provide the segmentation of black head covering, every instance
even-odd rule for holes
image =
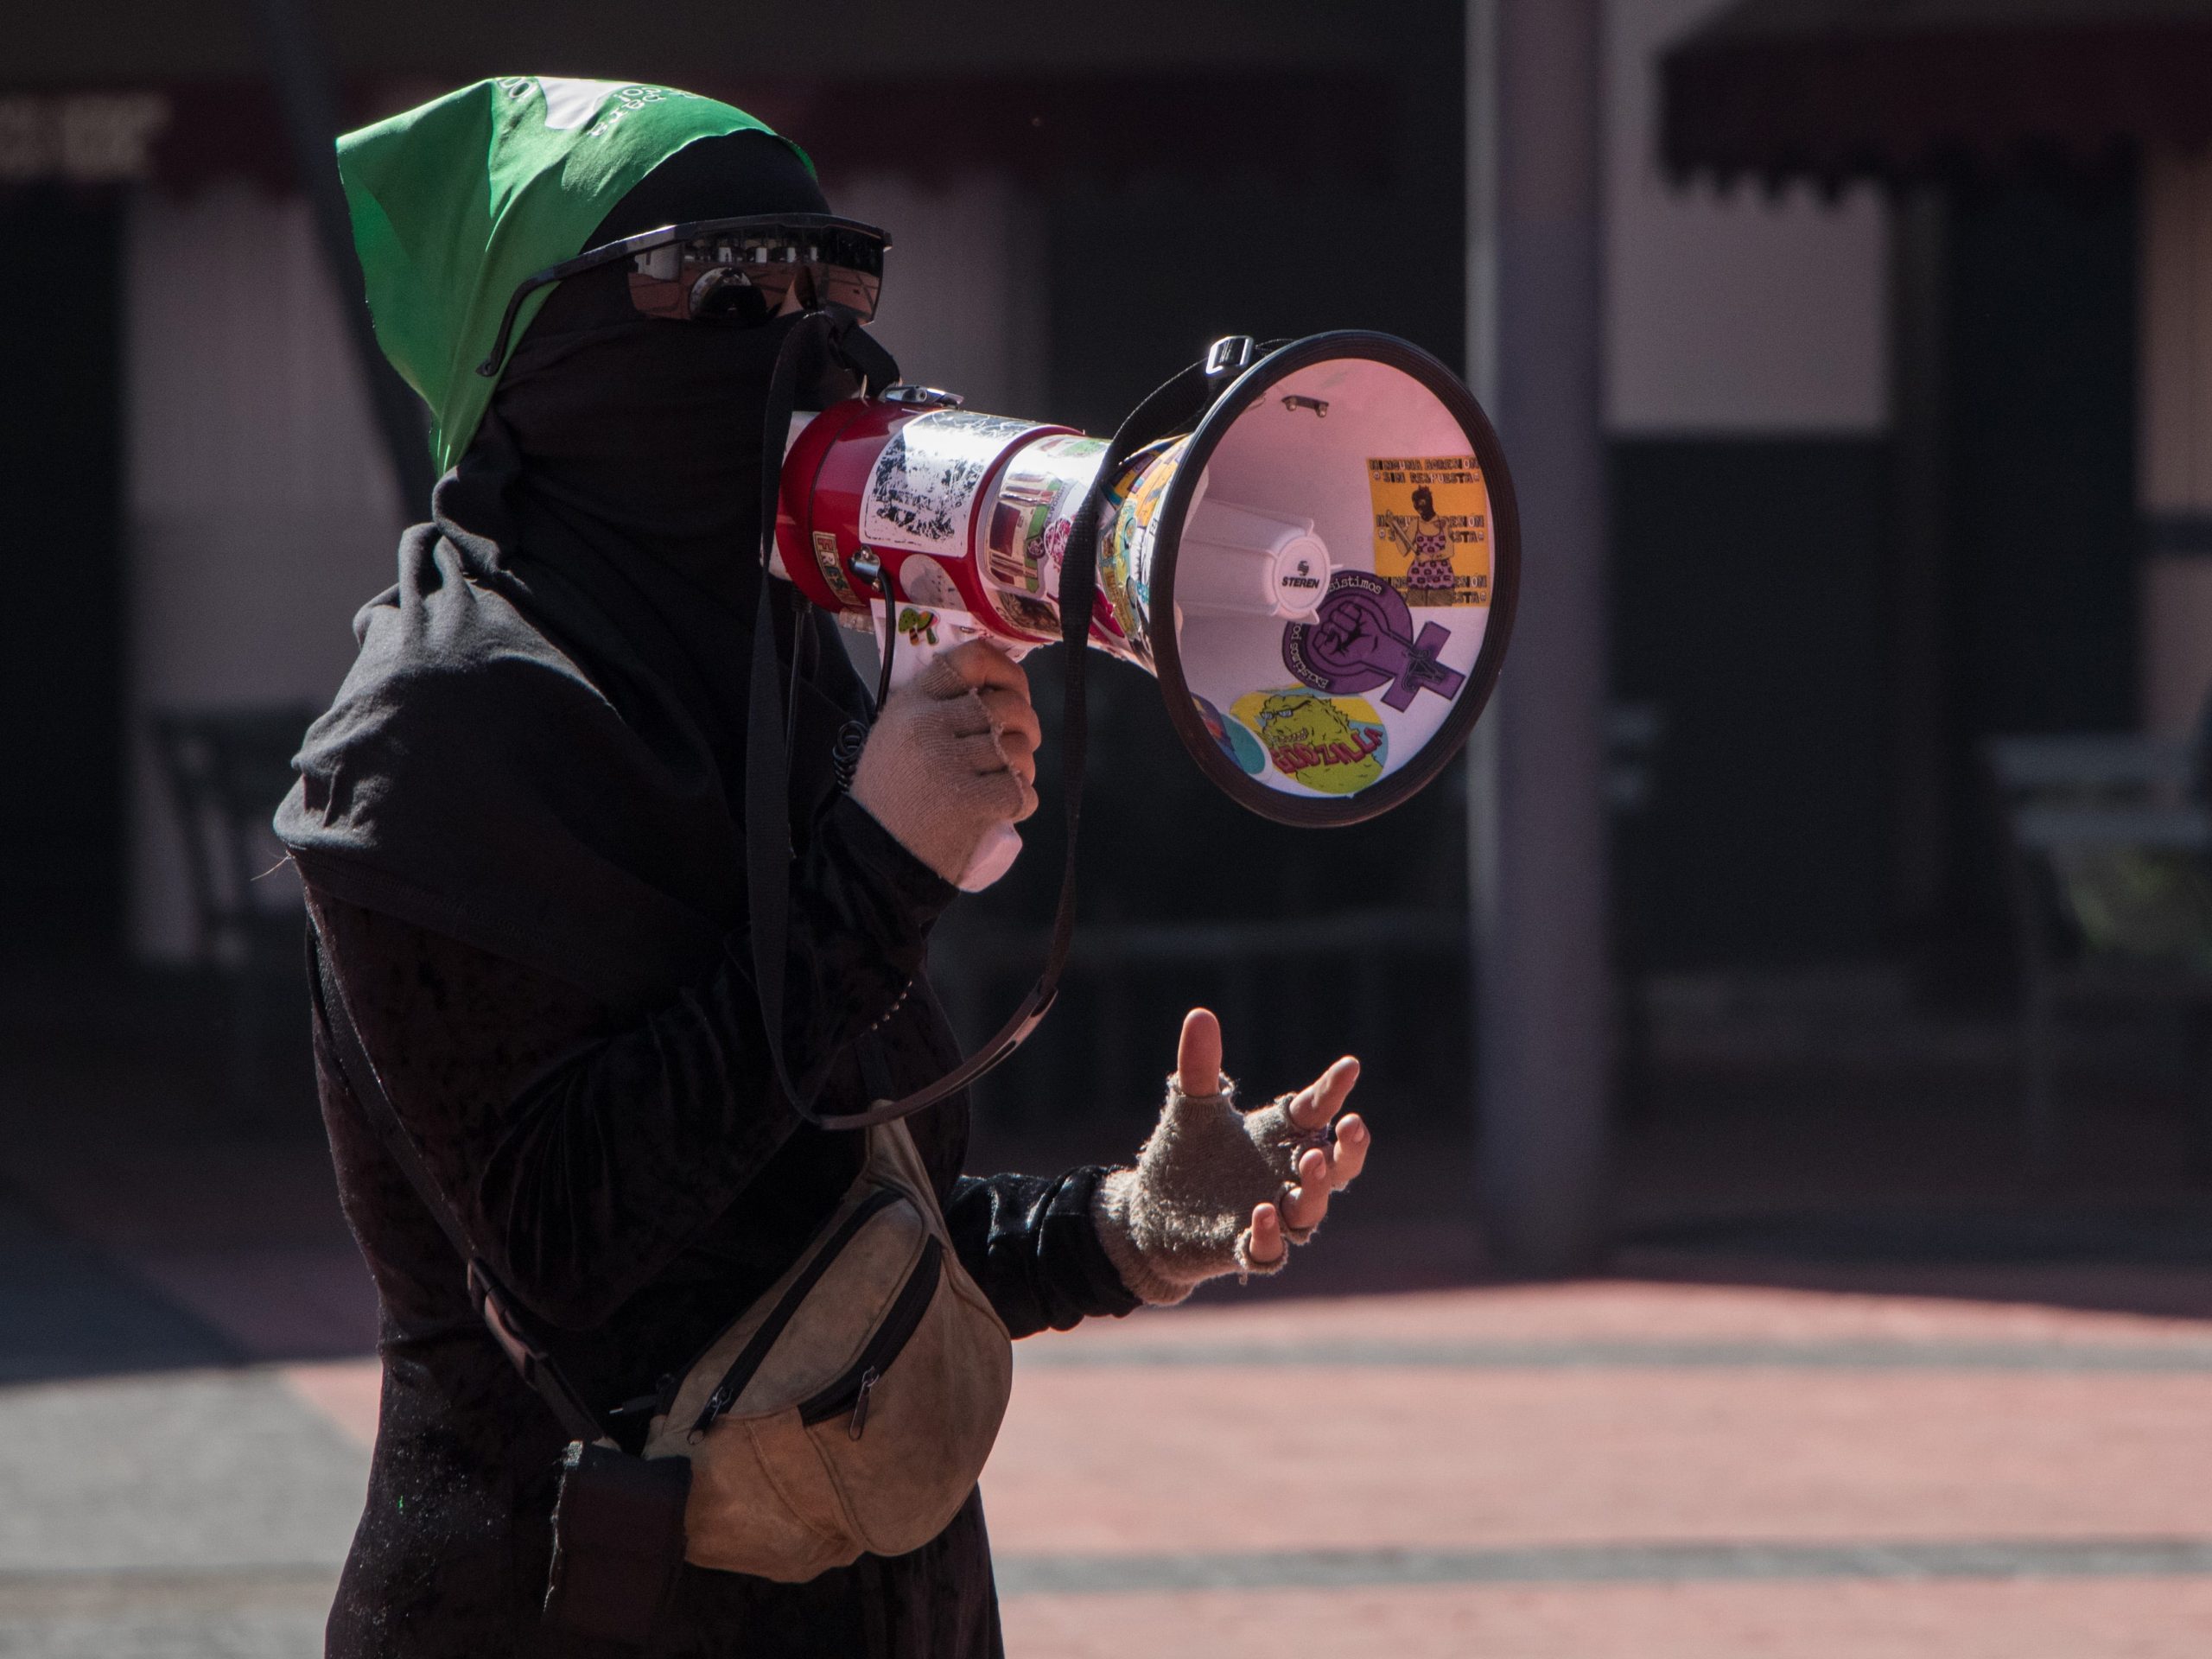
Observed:
[[[356,617],[360,653],[332,709],[311,728],[276,828],[310,880],[333,894],[527,963],[622,1006],[658,1001],[703,970],[744,914],[743,787],[747,671],[756,618],[763,404],[788,319],[748,327],[646,319],[632,308],[619,264],[564,281],[531,322],[470,450],[435,490],[433,519],[402,539],[398,583]],[[608,213],[592,244],[691,218],[828,209],[810,175],[779,139],[746,132],[696,142],[662,164]],[[865,713],[866,697],[822,614],[800,606],[774,620],[785,661],[799,657],[793,814],[803,826],[830,788],[826,760],[840,725]],[[816,363],[811,407],[853,389],[827,362]]]

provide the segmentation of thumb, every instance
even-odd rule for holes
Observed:
[[[1209,1096],[1221,1091],[1220,1067],[1223,1052],[1221,1032],[1217,1017],[1205,1008],[1192,1008],[1185,1019],[1179,1045],[1176,1087],[1186,1096]]]
[[[938,656],[923,668],[910,683],[909,690],[918,697],[931,701],[944,701],[960,697],[969,690],[970,686],[958,663],[952,661],[949,653]]]

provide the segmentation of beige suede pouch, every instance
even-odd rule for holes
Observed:
[[[687,1513],[687,1560],[696,1565],[794,1583],[871,1554],[895,1556],[922,1546],[943,1530],[976,1486],[1011,1394],[1011,1345],[1007,1330],[954,1255],[931,1182],[903,1122],[869,1129],[868,1161],[838,1211],[804,1256],[694,1363],[652,1427],[644,1455],[688,1457],[694,1469]]]

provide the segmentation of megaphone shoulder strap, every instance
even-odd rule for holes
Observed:
[[[1052,936],[1039,976],[1001,1027],[957,1067],[925,1088],[895,1099],[876,1098],[861,1113],[821,1114],[791,1081],[782,1049],[784,988],[791,862],[788,796],[788,735],[784,714],[793,691],[779,684],[770,570],[780,491],[780,435],[790,428],[799,340],[810,333],[851,358],[856,344],[873,356],[853,362],[877,392],[876,371],[890,359],[874,340],[823,313],[813,313],[792,327],[771,380],[764,431],[773,456],[764,452],[760,598],[753,642],[747,758],[747,849],[752,954],[766,1034],[779,1085],[797,1111],[819,1128],[838,1131],[864,1128],[918,1113],[970,1085],[1009,1058],[1041,1022],[1057,996],[1075,931],[1079,826],[1087,744],[1087,645],[1096,594],[1098,533],[1108,493],[1135,451],[1192,419],[1230,375],[1211,357],[1184,370],[1155,390],[1120,424],[1071,525],[1058,594],[1065,658],[1061,745],[1062,794],[1065,824],[1063,869]]]

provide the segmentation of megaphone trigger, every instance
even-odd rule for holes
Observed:
[[[972,893],[985,890],[1004,876],[1016,861],[1023,847],[1020,834],[1011,824],[998,824],[988,832],[956,884],[961,891]]]

